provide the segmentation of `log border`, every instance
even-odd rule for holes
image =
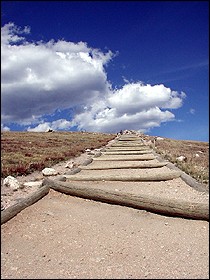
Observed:
[[[122,194],[114,191],[105,191],[105,190],[76,186],[71,183],[67,182],[60,182],[55,180],[51,180],[47,178],[43,180],[43,184],[48,186],[56,191],[58,191],[70,195],[87,199],[118,205],[130,207],[148,211],[158,214],[163,214],[169,216],[186,218],[191,219],[204,220],[209,221],[209,204],[200,202],[188,202],[180,199],[179,201],[172,199],[165,199],[163,200],[156,197],[143,195]]]
[[[209,193],[209,192],[205,186],[197,181],[197,180],[193,178],[189,175],[176,166],[172,163],[168,161],[169,162],[165,165],[172,170],[180,171],[181,175],[180,176],[185,183],[196,190],[200,192]],[[161,158],[161,157],[158,153],[154,151],[153,153],[156,157],[156,159],[160,162],[166,161],[165,160]]]
[[[14,204],[7,208],[2,211],[1,212],[1,224],[2,224],[6,222],[15,216],[24,209],[29,206],[33,204],[42,198],[49,193],[50,187],[46,185],[42,185],[42,186],[39,190],[35,191],[32,195],[30,195],[25,198],[24,198],[19,202]]]
[[[192,219],[203,220],[209,221],[209,203],[202,203],[188,202],[180,200],[168,199],[162,200],[155,197],[151,197],[143,195],[137,196],[130,194],[120,194],[116,192],[100,190],[92,188],[80,187],[74,185],[70,182],[67,182],[45,178],[42,183],[42,187],[31,195],[23,199],[19,202],[7,208],[1,212],[1,224],[5,223],[15,216],[27,207],[33,204],[43,197],[48,194],[50,189],[70,195],[87,199],[118,205],[125,206],[148,211],[154,213],[162,215]]]

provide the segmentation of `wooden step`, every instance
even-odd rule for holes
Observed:
[[[140,160],[138,161],[147,160],[152,160],[156,158],[157,157],[152,154],[145,154],[141,155],[112,155],[108,156],[103,155],[99,157],[93,158],[93,161],[133,161]]]
[[[156,168],[164,166],[168,164],[168,162],[158,162],[151,160],[147,161],[111,161],[107,162],[105,161],[95,162],[86,166],[81,166],[79,167],[83,170],[94,170],[113,169],[123,169],[128,168],[126,169],[137,168]]]
[[[143,174],[139,175],[138,174],[128,175],[122,174],[124,175],[110,174],[99,174],[97,175],[93,174],[83,175],[79,173],[75,175],[65,175],[65,179],[72,181],[131,181],[129,182],[136,181],[160,181],[171,180],[177,178],[181,176],[181,172],[177,171],[169,170],[168,172],[158,173]]]
[[[128,151],[106,151],[102,152],[102,155],[134,155],[147,154],[151,154],[152,150],[148,150],[136,151],[130,151],[126,150]]]

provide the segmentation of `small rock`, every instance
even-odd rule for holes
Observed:
[[[40,187],[42,185],[42,181],[36,181],[34,182],[25,182],[23,185],[27,187]]]
[[[20,184],[17,179],[11,176],[6,177],[3,181],[3,186],[9,187],[10,188],[14,191],[18,190],[20,186]]]
[[[144,275],[145,277],[149,276],[150,272],[148,271],[146,271]]]
[[[95,152],[93,151],[91,151],[86,153],[89,155],[95,155]]]
[[[71,169],[77,166],[77,164],[75,163],[76,162],[70,161],[66,163],[65,168],[70,168]]]
[[[178,161],[182,161],[181,162],[186,160],[186,157],[184,156],[180,156],[176,158]]]
[[[46,212],[43,213],[49,216],[54,216],[54,213],[50,211],[48,211]]]
[[[45,168],[42,170],[42,174],[45,176],[51,176],[59,174],[58,173],[55,169],[51,168]]]

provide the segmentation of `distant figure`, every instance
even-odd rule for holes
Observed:
[[[45,132],[54,132],[53,129],[49,129]]]
[[[120,132],[121,136],[123,133],[123,131],[121,129]]]

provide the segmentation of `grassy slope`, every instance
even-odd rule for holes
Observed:
[[[160,140],[155,142],[155,146],[154,150],[161,155],[161,157],[166,159],[173,163],[182,170],[189,175],[194,178],[199,182],[209,187],[209,143],[207,142],[192,141],[186,140],[177,140],[166,138],[164,140]],[[185,159],[183,161],[179,161],[177,158],[184,155]]]
[[[61,161],[67,160],[84,152],[87,148],[92,149],[101,147],[107,144],[110,140],[115,138],[116,134],[95,133],[81,132],[54,132],[50,133],[24,132],[1,132],[1,149],[2,153],[1,164],[1,177],[3,178],[9,175],[15,176],[18,175],[25,175],[37,170],[41,170],[45,167],[49,167]],[[209,182],[209,143],[205,142],[178,140],[164,138],[164,140],[155,141],[155,148],[152,146],[161,156],[176,164],[181,169],[193,177],[198,181],[208,186]],[[186,157],[186,161],[179,162],[176,158],[182,155]],[[142,136],[147,140],[153,140],[155,138],[151,136]]]
[[[36,170],[41,170],[46,167],[50,167],[59,162],[62,161],[68,160],[73,157],[78,156],[83,153],[87,149],[99,148],[107,144],[112,139],[117,136],[114,134],[93,133],[83,132],[45,132],[41,133],[35,132],[1,132],[1,149],[2,153],[1,164],[1,177],[3,178],[9,175],[13,176],[20,175],[25,175],[31,173]]]

